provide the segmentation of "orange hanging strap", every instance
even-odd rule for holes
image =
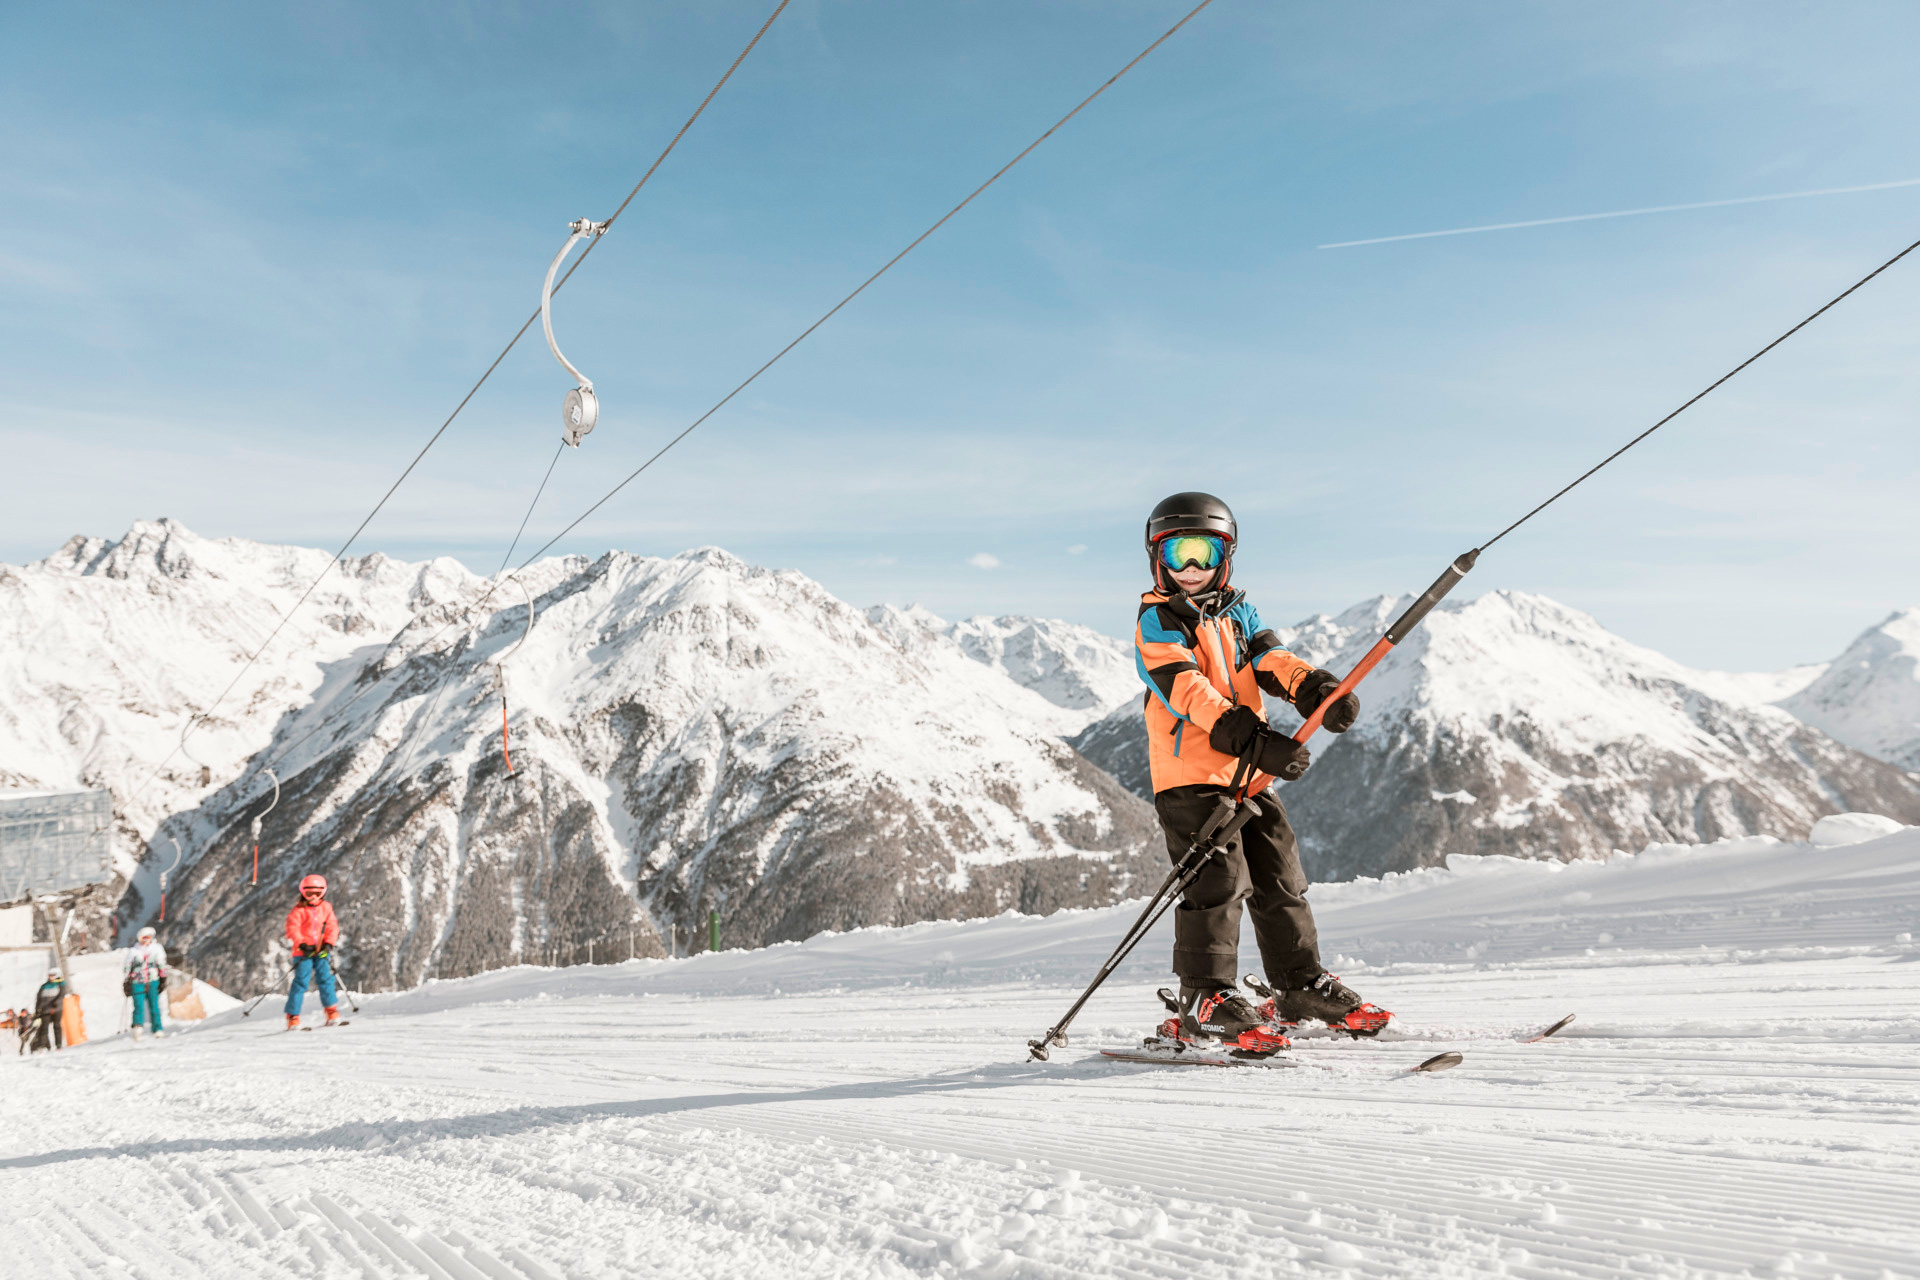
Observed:
[[[535,619],[535,607],[529,590],[524,581],[514,576],[513,581],[521,588],[527,611],[527,618],[521,635],[502,653],[493,662],[501,697],[503,754],[509,776],[514,776],[515,772],[510,750],[509,714],[506,669],[506,662],[525,642],[530,635]]]
[[[504,672],[501,672],[501,681],[502,731],[503,749],[508,775],[513,775],[515,771],[511,760],[507,701],[504,677]]]

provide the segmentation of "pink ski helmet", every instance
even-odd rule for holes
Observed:
[[[327,881],[323,876],[316,874],[305,876],[300,885],[300,892],[304,895],[311,891],[316,891],[324,896],[327,890]]]

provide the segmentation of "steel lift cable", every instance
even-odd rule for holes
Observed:
[[[524,323],[333,556],[326,568],[312,581],[220,694],[199,715],[206,716],[224,701],[334,567],[439,440],[542,313],[536,310]],[[781,0],[721,77],[612,214],[589,241],[586,248],[550,292],[557,292],[584,262],[602,236],[622,214],[695,123],[792,0]],[[143,794],[173,756],[170,752],[134,796]],[[190,720],[186,732],[191,732],[194,723]]]
[[[1622,446],[1477,548],[1474,555],[1489,548],[1568,492],[1764,356],[1837,304],[1920,247],[1920,239],[1903,249],[1674,410]]]
[[[1686,401],[1479,546],[1460,555],[1389,629],[1332,693],[1328,695],[1294,735],[1302,743],[1318,729],[1324,712],[1359,683],[1431,610],[1472,569],[1481,554],[1584,481],[1812,323],[1822,315],[1920,247],[1920,240],[1915,240]]]
[[[1211,4],[1213,0],[1201,0],[1175,24],[1052,125],[933,224],[694,421],[529,557],[520,567],[531,564],[706,421],[956,215],[1027,156]]]
[[[496,577],[505,571],[513,553],[542,494],[566,445],[564,438],[561,444],[557,447],[544,476],[522,520],[496,573]]]

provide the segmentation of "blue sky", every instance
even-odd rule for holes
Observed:
[[[1233,502],[1244,528],[1237,580],[1275,623],[1410,589],[1920,234],[1920,187],[1330,250],[1327,241],[1920,177],[1918,9],[1897,4],[1281,5],[1219,0],[1193,23],[561,546],[665,554],[703,543],[810,574],[853,603],[918,601],[944,614],[1042,613],[1125,633],[1143,578],[1140,521],[1164,492],[1206,487]],[[76,532],[115,535],[136,518],[171,515],[202,533],[337,546],[529,312],[570,218],[607,216],[773,5],[708,1],[649,5],[10,6],[1,18],[0,452],[8,461],[0,560],[38,559]],[[794,3],[556,303],[556,334],[604,399],[602,426],[561,464],[528,530],[538,546],[1185,12],[1184,3]],[[1488,554],[1469,586],[1538,591],[1591,611],[1615,631],[1697,665],[1757,669],[1826,658],[1889,610],[1920,602],[1919,254]],[[556,443],[565,376],[535,328],[358,545],[495,570]]]

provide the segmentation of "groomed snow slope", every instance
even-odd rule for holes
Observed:
[[[344,1031],[278,1034],[272,1004],[139,1049],[120,1041],[0,1067],[0,1222],[25,1275],[525,1277],[706,1276],[1767,1275],[1912,1276],[1920,1250],[1915,1102],[1920,1102],[1920,829],[1834,848],[1751,840],[1567,865],[1494,859],[1317,890],[1328,953],[1368,996],[1400,1012],[1394,1037],[1302,1041],[1288,1070],[1188,1070],[1107,1063],[1092,1049],[1128,1043],[1150,1024],[1167,940],[1157,937],[1090,1007],[1051,1065],[1025,1063],[1023,1041],[1049,1025],[1124,922],[1122,909],[861,931],[753,952],[564,970],[514,969],[370,1000]],[[1466,1054],[1460,1070],[1418,1077],[1404,1068],[1447,1047]],[[1559,1038],[1528,1046],[1515,1037],[1573,1010],[1581,1019]]]

